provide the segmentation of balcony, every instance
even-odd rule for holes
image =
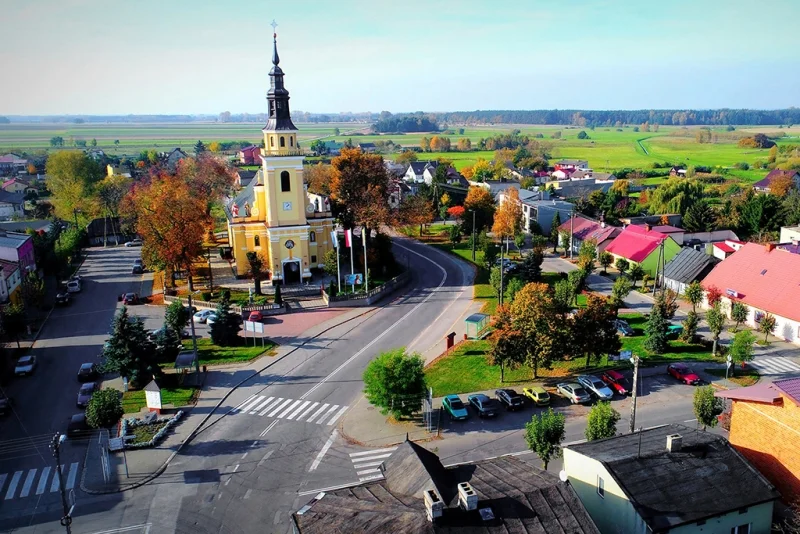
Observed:
[[[274,148],[262,149],[261,152],[262,156],[272,157],[289,156],[305,156],[305,150],[301,148],[291,148],[285,147],[283,148]]]

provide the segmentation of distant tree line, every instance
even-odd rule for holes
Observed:
[[[373,125],[373,130],[378,133],[401,132],[421,132],[438,131],[439,127],[435,120],[428,115],[423,115],[422,113],[407,115],[399,115],[393,116],[387,112],[383,112],[380,119]]]

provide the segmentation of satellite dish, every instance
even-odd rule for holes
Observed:
[[[567,478],[568,479],[566,471],[562,469],[559,473],[559,477],[562,482],[567,482]]]
[[[306,212],[310,214],[314,213],[315,209],[315,205],[312,203],[310,204],[308,204],[306,208]]]

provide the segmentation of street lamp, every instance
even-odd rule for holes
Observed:
[[[475,240],[476,232],[476,210],[472,209],[471,211],[473,216],[472,235],[472,261],[475,262],[476,260],[476,244]]]
[[[68,506],[65,491],[60,459],[60,448],[67,436],[57,433],[53,437],[50,444],[51,450],[56,460],[56,471],[58,478],[63,510],[63,515],[60,521],[61,525],[65,527],[67,533],[71,534],[71,527],[72,519],[71,514],[73,510]]]
[[[633,433],[635,429],[636,407],[639,363],[640,359],[637,355],[632,355],[630,361],[634,366],[633,382],[632,393],[632,401],[630,423],[630,432]]]
[[[195,363],[195,370],[199,375],[199,358],[197,350],[197,345],[195,329],[193,308],[192,305],[192,294],[196,294],[200,290],[188,293],[187,297],[189,313],[190,313],[190,325],[192,341]]]
[[[82,213],[82,210],[78,208],[74,208],[73,211],[75,226],[77,230],[78,227],[77,213]]]

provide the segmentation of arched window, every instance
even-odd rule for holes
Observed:
[[[290,143],[290,147],[293,147],[293,137],[290,137],[289,139]]]
[[[316,233],[313,231],[311,231],[309,235],[309,239],[311,243],[315,243],[316,241]]]
[[[254,237],[254,246],[256,247],[260,247],[260,236],[256,235]]]
[[[281,192],[287,192],[291,191],[291,180],[290,175],[288,171],[282,171],[280,176],[281,180]]]
[[[270,146],[273,147],[274,147],[274,136],[270,136]]]
[[[285,138],[286,137],[282,136],[280,138],[280,147],[285,147]]]

